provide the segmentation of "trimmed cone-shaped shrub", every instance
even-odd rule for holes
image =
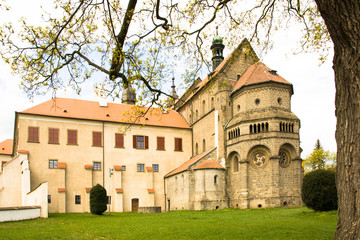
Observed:
[[[302,190],[302,199],[307,207],[317,211],[325,211],[336,210],[338,207],[337,197],[337,193],[335,179],[335,172],[327,170],[316,170],[305,175],[303,179]]]
[[[105,188],[103,187],[99,184],[98,184],[92,188],[90,192],[90,210],[92,214],[95,214],[100,215],[107,210],[107,196]]]

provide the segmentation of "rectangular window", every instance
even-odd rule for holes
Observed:
[[[165,150],[165,137],[157,137],[157,150]]]
[[[119,133],[115,133],[115,147],[120,148],[124,148],[124,135]]]
[[[133,135],[133,148],[140,149],[148,149],[149,147],[149,143],[148,136],[145,136]]]
[[[59,129],[51,128],[49,128],[49,138],[48,143],[51,144],[58,144],[59,142]]]
[[[81,204],[81,195],[75,195],[75,204]]]
[[[173,150],[178,151],[182,151],[182,138],[175,138],[175,149]]]
[[[137,171],[140,172],[144,172],[144,164],[137,164]]]
[[[101,147],[102,145],[102,141],[101,136],[102,138],[102,133],[100,132],[93,132],[93,146]]]
[[[39,142],[39,127],[29,127],[28,130],[28,142]]]
[[[101,171],[101,162],[93,162],[93,170],[96,171]]]
[[[49,168],[55,169],[58,168],[58,161],[56,160],[49,160]]]
[[[77,145],[77,130],[72,130],[68,129],[68,137],[67,144],[72,145]]]
[[[121,171],[126,171],[126,166],[124,165],[122,165]]]
[[[48,195],[48,203],[51,203],[51,195]]]
[[[159,165],[157,164],[152,164],[153,172],[159,172]]]

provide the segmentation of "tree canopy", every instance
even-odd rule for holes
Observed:
[[[271,34],[279,27],[287,27],[294,22],[302,24],[304,36],[300,41],[302,48],[311,48],[326,52],[326,44],[330,38],[334,45],[334,66],[336,93],[336,112],[337,120],[336,139],[338,148],[336,177],[339,205],[338,224],[335,237],[339,239],[360,239],[360,184],[360,162],[358,157],[360,153],[360,68],[359,59],[360,20],[358,16],[360,9],[360,2],[356,0],[303,0],[258,0],[254,1],[226,0],[194,0],[184,1],[166,0],[130,1],[126,2],[118,0],[84,0],[72,1],[60,0],[55,2],[55,9],[50,9],[43,16],[46,24],[39,26],[32,26],[23,18],[21,29],[14,29],[10,23],[0,28],[0,41],[3,46],[0,51],[2,57],[23,80],[22,87],[30,97],[51,90],[55,90],[69,85],[80,92],[82,83],[87,81],[96,71],[104,76],[103,81],[97,84],[96,89],[101,95],[119,97],[121,90],[131,84],[140,92],[138,102],[162,105],[159,96],[168,94],[161,89],[165,80],[169,78],[176,61],[183,56],[187,57],[184,81],[191,82],[206,62],[204,48],[211,32],[215,25],[219,25],[226,29],[227,42],[235,44],[236,40],[246,35],[251,42],[262,43],[266,46],[270,45]],[[54,16],[53,11],[60,15]],[[7,8],[2,3],[1,8]]]
[[[314,170],[322,169],[335,170],[336,164],[336,154],[324,149],[321,145],[319,138],[316,142],[315,147],[312,153],[306,157],[306,158],[304,162],[305,172],[316,171]]]

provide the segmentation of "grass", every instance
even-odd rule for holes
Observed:
[[[274,208],[270,209],[248,209],[244,210],[230,209],[207,211],[175,211],[158,214],[114,213],[98,216],[82,213],[56,214],[49,214],[49,219],[38,219],[25,221],[0,223],[0,239],[7,239],[163,239],[260,239],[332,239],[336,228],[337,212],[315,212],[306,208]]]

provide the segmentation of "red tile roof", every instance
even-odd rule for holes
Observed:
[[[1,142],[0,143],[0,155],[11,155],[13,150],[13,140],[11,139],[6,139],[5,141]]]
[[[234,93],[234,92],[238,90],[244,86],[261,83],[268,82],[276,82],[291,85],[291,83],[286,80],[279,75],[278,75],[275,70],[275,75],[270,72],[271,69],[261,62],[257,62],[247,69],[246,71],[240,78],[237,82],[232,92]]]
[[[119,193],[123,193],[123,188],[115,188],[116,192]]]
[[[92,170],[93,169],[93,165],[91,164],[85,164],[84,167],[85,169]]]
[[[146,167],[146,169],[148,172],[152,172],[153,170],[153,168],[151,167]]]
[[[155,193],[155,190],[153,189],[147,189],[148,191],[148,193]]]
[[[189,129],[190,127],[177,111],[170,110],[166,113],[162,113],[161,109],[151,108],[144,117],[138,117],[145,112],[149,108],[124,104],[108,103],[106,107],[100,107],[99,102],[62,98],[55,98],[45,102],[23,111],[20,113],[59,117],[79,119],[103,121],[108,122],[112,122],[127,123],[143,125],[183,128]]]
[[[58,168],[61,169],[66,169],[66,163],[64,162],[58,162]]]
[[[91,191],[92,187],[85,187],[86,193],[89,193]]]
[[[58,192],[66,192],[66,188],[58,188]]]
[[[190,159],[181,165],[177,168],[172,171],[164,176],[164,178],[177,174],[186,170],[192,165],[205,156],[209,153],[215,149],[212,149],[207,152],[204,152]]]
[[[121,171],[122,169],[122,165],[114,165],[113,167],[115,171]]]
[[[220,164],[214,160],[209,159],[207,160],[206,160],[200,164],[195,168],[195,170],[202,169],[224,169],[221,164]]]
[[[214,79],[217,74],[230,63],[232,62],[231,59],[233,59],[245,45],[249,44],[248,40],[245,38],[231,54],[219,64],[216,68],[212,73],[211,77],[209,77],[209,75],[196,86],[197,90],[190,94],[187,98],[182,101],[184,101],[182,105],[186,103],[188,101],[208,82],[210,81],[208,80]],[[230,82],[233,87],[235,84],[235,82],[231,80]],[[178,99],[181,99],[182,95],[181,97]]]

